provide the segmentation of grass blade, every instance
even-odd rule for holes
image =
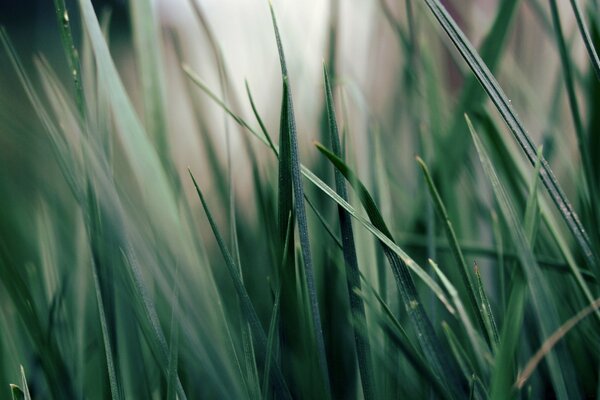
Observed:
[[[598,80],[600,80],[600,60],[597,53],[588,28],[586,24],[581,10],[577,0],[570,0],[571,6],[576,19],[577,25],[581,35],[587,52],[591,62],[593,68],[595,73]]]
[[[424,0],[442,27],[448,35],[481,84],[506,123],[531,165],[535,165],[536,155],[536,148],[531,138],[513,108],[509,100],[490,71],[443,5],[437,0]],[[576,213],[559,184],[547,161],[543,159],[540,175],[543,183],[577,242],[588,264],[592,270],[596,270],[598,257],[592,247],[587,234]]]
[[[233,282],[235,290],[239,298],[241,307],[254,336],[258,349],[259,353],[266,357],[267,339],[263,328],[249,296],[239,276],[237,268],[232,255],[227,248],[209,209],[204,197],[191,171],[189,171],[192,180],[197,193],[200,199],[212,230],[226,263],[228,273]],[[273,377],[278,395],[284,398],[291,398],[289,391],[280,370],[276,360],[270,361],[274,365],[273,372]]]
[[[352,315],[354,319],[367,328],[364,303],[361,297],[356,294],[355,290],[361,290],[360,276],[353,231],[349,213],[338,205],[338,211],[342,236],[343,251],[346,268],[347,283]],[[362,385],[365,399],[374,399],[374,381],[371,363],[370,346],[367,335],[363,335],[355,330],[354,335]],[[331,87],[326,67],[324,66],[323,71],[325,86],[327,117],[329,122],[329,132],[333,153],[339,157],[342,155]],[[335,176],[336,191],[344,200],[348,200],[346,184],[341,173],[336,168]]]
[[[530,291],[532,303],[537,319],[541,336],[547,336],[559,326],[556,305],[552,301],[552,296],[546,281],[539,268],[531,250],[529,242],[505,190],[500,182],[493,166],[487,154],[468,117],[465,117],[485,173],[492,184],[492,188],[499,206],[502,215],[513,235],[513,243],[518,252],[520,263]],[[570,381],[566,375],[573,371],[568,357],[564,348],[559,348],[556,353],[548,354],[547,361],[551,379],[558,399],[567,399],[571,395],[578,398],[575,385],[566,385]]]
[[[425,354],[426,359],[436,373],[451,390],[452,396],[460,397],[466,394],[466,385],[460,378],[455,366],[442,348],[416,291],[415,286],[406,263],[382,243],[383,250],[389,262],[406,310],[416,330],[421,348]],[[364,186],[350,169],[341,159],[318,143],[317,147],[345,177],[355,189],[372,223],[394,243],[393,236],[387,227],[372,198]]]
[[[417,161],[423,172],[431,197],[434,202],[436,211],[439,217],[443,222],[444,229],[460,272],[463,282],[463,284],[467,291],[467,294],[471,308],[476,317],[479,327],[486,335],[487,342],[491,346],[493,342],[493,338],[488,333],[486,329],[485,318],[483,311],[478,305],[477,297],[477,293],[471,277],[470,271],[465,260],[453,227],[443,202],[430,174],[427,166],[421,158],[417,156]]]
[[[540,348],[529,361],[520,375],[515,384],[517,388],[521,389],[533,373],[537,366],[542,360],[563,337],[581,321],[600,307],[600,298],[599,298],[591,304],[587,306],[563,324],[544,342]]]
[[[290,137],[284,140],[289,140],[290,152],[289,156],[291,172],[287,175],[280,176],[280,180],[291,178],[295,203],[295,215],[297,219],[299,236],[304,266],[304,275],[310,306],[310,314],[312,321],[317,349],[317,355],[320,369],[323,375],[323,383],[328,397],[331,392],[325,347],[318,303],[312,258],[311,254],[306,213],[304,202],[304,193],[301,176],[297,133],[291,91],[284,53],[274,11],[270,3],[270,9],[280,62],[282,76],[285,87],[283,101],[285,105],[287,126],[282,126],[282,133]],[[286,158],[284,154],[280,154],[280,160]]]

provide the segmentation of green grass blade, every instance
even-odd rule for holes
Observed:
[[[489,299],[486,293],[478,266],[475,263],[475,270],[476,282],[479,296],[479,300],[481,305],[480,308],[481,312],[484,316],[485,327],[491,340],[491,348],[495,351],[499,342],[499,337],[497,327]]]
[[[417,161],[422,170],[432,199],[433,199],[436,211],[443,224],[446,235],[451,246],[452,252],[458,265],[463,282],[463,284],[467,291],[467,294],[471,308],[476,318],[482,332],[486,333],[486,338],[490,347],[493,342],[493,338],[489,336],[484,322],[485,318],[483,311],[478,305],[477,294],[475,287],[473,283],[470,271],[465,260],[454,229],[442,200],[430,174],[427,166],[421,158],[417,156]]]
[[[62,43],[68,63],[74,87],[76,102],[81,117],[85,119],[85,104],[83,88],[81,80],[81,66],[78,52],[75,47],[72,34],[69,14],[65,4],[65,0],[54,0],[54,5]]]
[[[519,389],[523,387],[526,382],[533,373],[537,366],[541,361],[562,338],[580,322],[600,307],[600,297],[575,315],[558,328],[551,336],[546,339],[540,348],[529,361],[526,365],[523,371],[519,376],[515,385]]]
[[[266,357],[267,339],[263,328],[250,298],[239,276],[237,267],[231,254],[227,248],[209,209],[204,196],[190,170],[189,172],[197,193],[200,199],[212,230],[226,263],[228,273],[234,285],[235,290],[239,298],[243,313],[252,330],[258,349],[259,353]],[[284,398],[291,398],[290,394],[280,369],[276,360],[272,360],[273,367],[273,377],[278,395]]]
[[[153,1],[149,0],[134,0],[129,1],[132,24],[134,47],[141,86],[141,90],[144,108],[144,117],[146,130],[152,139],[162,162],[165,167],[169,167],[169,144],[167,138],[167,125],[165,111],[166,93],[165,78],[162,61],[164,57],[162,49],[162,37],[160,33],[160,28]]]
[[[346,268],[347,284],[351,310],[353,318],[366,328],[367,327],[364,303],[354,290],[361,290],[360,277],[353,230],[349,213],[338,205],[338,210],[343,246],[343,251]],[[354,334],[361,380],[365,399],[374,399],[375,393],[374,380],[371,362],[370,347],[368,335],[364,336],[355,330]],[[323,70],[326,100],[326,106],[329,125],[329,132],[333,153],[339,157],[342,155],[331,87],[326,67],[324,65]],[[335,175],[336,191],[344,200],[348,200],[346,184],[341,173],[336,168]]]
[[[455,366],[441,346],[417,293],[415,286],[406,263],[395,253],[382,243],[383,250],[389,262],[406,310],[417,332],[418,339],[426,359],[437,374],[451,390],[453,396],[459,397],[465,394],[466,386],[459,377]],[[393,236],[387,227],[372,198],[364,186],[350,169],[341,159],[318,143],[318,148],[346,178],[356,191],[372,223],[394,243]]]
[[[440,24],[452,41],[481,84],[506,123],[520,147],[525,153],[530,164],[534,165],[536,158],[536,149],[531,138],[513,108],[509,100],[488,68],[443,5],[437,0],[424,0]],[[577,242],[590,268],[595,271],[597,265],[597,256],[590,243],[588,236],[575,211],[563,191],[549,166],[547,160],[542,160],[541,178],[547,190]]]
[[[581,10],[577,0],[570,0],[571,6],[576,19],[577,25],[581,35],[587,52],[591,62],[593,68],[595,73],[598,80],[600,80],[600,60],[597,53],[588,28],[586,24]]]
[[[287,126],[282,127],[282,132],[289,137],[290,152],[289,156],[291,171],[289,175],[280,175],[280,179],[291,179],[292,183],[295,202],[295,215],[297,220],[300,244],[304,266],[304,275],[310,306],[310,314],[312,321],[317,350],[319,366],[323,375],[323,383],[328,397],[331,391],[323,333],[319,310],[312,258],[311,254],[306,213],[304,202],[304,193],[301,175],[297,134],[291,91],[284,53],[274,11],[270,3],[270,9],[280,63],[284,86],[288,86],[284,93],[283,101],[287,112],[286,118]],[[283,152],[280,156],[280,160],[286,158]]]
[[[553,297],[545,279],[540,270],[534,257],[528,240],[520,221],[504,188],[500,182],[494,167],[468,117],[465,117],[484,171],[491,184],[502,215],[513,235],[513,243],[518,252],[520,263],[530,291],[532,302],[541,336],[549,336],[559,325],[559,320],[556,308],[556,304],[552,301]],[[557,397],[561,399],[567,399],[571,395],[578,397],[576,385],[567,385],[569,374],[573,372],[570,360],[564,348],[560,348],[546,357],[552,383]]]
[[[23,391],[22,391],[20,387],[14,384],[11,384],[10,386],[12,397],[13,400],[25,400],[25,395]]]
[[[22,390],[24,397],[25,400],[31,400],[31,395],[29,391],[27,380],[23,366],[21,364],[20,368],[21,384]]]

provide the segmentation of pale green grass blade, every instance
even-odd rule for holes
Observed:
[[[458,266],[462,278],[462,282],[467,291],[468,298],[471,309],[475,316],[481,332],[486,333],[487,343],[491,346],[493,342],[493,338],[488,333],[486,329],[485,316],[482,309],[478,306],[477,293],[470,271],[458,242],[456,234],[443,202],[430,174],[427,166],[421,158],[417,157],[416,159],[423,172],[431,197],[433,200],[437,214],[442,221],[445,233],[451,246],[452,252]]]
[[[454,364],[451,360],[446,351],[442,348],[438,338],[420,300],[408,268],[405,262],[395,253],[382,243],[383,250],[389,261],[397,285],[403,300],[405,308],[414,325],[421,348],[427,361],[436,373],[450,389],[453,396],[460,396],[465,393],[465,386],[459,377]],[[318,143],[317,147],[344,176],[355,189],[372,223],[394,243],[393,236],[387,227],[372,198],[364,186],[350,169],[341,159]]]
[[[339,205],[338,212],[342,237],[344,258],[346,266],[347,285],[352,315],[354,319],[367,330],[367,326],[364,303],[354,290],[361,290],[360,275],[350,214]],[[374,399],[375,391],[368,333],[361,334],[355,330],[354,335],[364,397],[368,400]],[[329,125],[329,132],[333,153],[342,158],[341,149],[332,91],[326,66],[324,66],[323,71],[325,88],[326,106]],[[341,173],[336,168],[335,175],[336,191],[344,200],[348,200],[346,184]]]
[[[270,3],[270,9],[277,46],[284,85],[288,86],[282,101],[286,104],[287,115],[286,119],[287,125],[281,132],[289,135],[291,176],[294,196],[294,205],[295,215],[298,225],[298,229],[304,267],[304,275],[310,306],[310,314],[313,326],[318,360],[323,376],[323,384],[328,397],[331,392],[331,387],[327,363],[327,359],[319,310],[313,264],[310,247],[307,219],[304,202],[304,192],[301,175],[296,124],[291,91],[284,53],[274,11]],[[280,179],[289,179],[290,175],[284,176],[280,175]],[[285,158],[282,153],[279,158]]]
[[[263,328],[250,298],[238,274],[237,268],[233,258],[227,247],[209,210],[204,197],[204,196],[190,170],[190,175],[197,193],[207,216],[210,225],[226,263],[228,273],[234,285],[234,287],[239,298],[243,313],[249,323],[255,338],[259,353],[266,357],[267,339]],[[272,363],[273,367],[273,378],[278,395],[284,398],[290,398],[290,394],[280,369],[277,362],[273,359]]]
[[[20,387],[14,384],[10,384],[10,388],[13,400],[25,400],[25,395],[23,391],[22,391]]]
[[[518,252],[522,270],[531,294],[531,301],[537,320],[540,335],[548,336],[559,326],[557,310],[545,278],[541,273],[533,255],[530,245],[520,221],[504,188],[500,182],[490,159],[486,152],[469,119],[465,116],[482,165],[486,176],[490,181],[503,218],[513,234],[513,243]],[[577,396],[578,391],[575,385],[566,385],[570,382],[569,375],[573,372],[571,363],[565,348],[550,353],[546,359],[552,382],[556,395],[560,399],[567,399],[571,395]]]
[[[154,143],[160,158],[165,168],[170,167],[169,146],[167,131],[167,119],[165,111],[166,94],[165,79],[162,60],[165,59],[162,47],[162,38],[158,18],[155,11],[155,3],[150,0],[133,0],[129,1],[135,52],[144,108],[144,118],[146,130]]]
[[[23,366],[21,364],[20,368],[21,384],[22,390],[24,397],[25,400],[31,400],[31,395],[29,391],[27,380]]]
[[[525,153],[530,164],[534,165],[536,157],[536,149],[531,138],[513,108],[509,100],[488,68],[442,4],[437,0],[424,0],[442,27],[449,36],[479,81],[506,123],[521,148]],[[575,211],[563,191],[545,159],[542,161],[541,178],[543,183],[562,216],[575,238],[590,268],[595,270],[597,266],[597,256],[590,243],[588,236]]]

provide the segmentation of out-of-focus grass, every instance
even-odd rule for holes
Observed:
[[[325,44],[322,92],[310,101],[320,112],[306,118],[304,82],[288,66],[309,63],[277,27],[278,2],[271,5],[274,34],[260,46],[279,55],[281,72],[262,73],[262,80],[246,82],[246,93],[237,93],[244,79],[227,61],[219,33],[199,2],[189,8],[207,38],[204,66],[215,65],[212,79],[190,65],[189,39],[183,29],[162,29],[157,9],[150,0],[130,3],[132,66],[123,69],[110,44],[110,14],[96,11],[88,0],[67,9],[63,0],[55,0],[57,35],[66,62],[60,64],[36,54],[32,69],[24,66],[10,36],[2,29],[2,71],[15,94],[0,93],[0,393],[16,398],[467,398],[591,398],[600,396],[599,356],[599,201],[598,126],[600,13],[595,2],[517,1],[459,3],[434,0],[372,1],[372,14],[350,15],[346,3],[332,0]],[[385,46],[384,64],[363,64],[372,55],[349,52],[342,42],[351,18],[370,19],[372,47]],[[190,137],[199,146],[187,172],[180,148]],[[520,39],[532,37],[555,51],[521,48]],[[364,77],[357,77],[351,65],[367,65]],[[193,123],[183,122],[182,106],[193,113]],[[269,5],[256,3],[256,13],[269,15]],[[250,88],[267,94],[275,86],[282,91],[258,98]],[[537,85],[548,76],[551,90]],[[541,58],[521,57],[529,51]],[[475,31],[479,46],[469,39]]]

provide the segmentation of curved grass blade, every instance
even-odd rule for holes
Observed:
[[[263,328],[249,296],[238,274],[237,267],[231,254],[227,248],[223,239],[214,220],[202,193],[191,171],[188,171],[201,202],[212,230],[226,263],[228,273],[233,282],[235,290],[240,300],[240,304],[247,321],[250,326],[255,338],[259,353],[266,357],[267,339]],[[274,365],[273,372],[273,378],[278,396],[289,399],[291,396],[280,370],[276,360],[270,361]]]
[[[400,292],[407,312],[416,330],[421,348],[425,354],[425,358],[435,372],[449,389],[454,397],[466,397],[466,383],[460,378],[456,366],[442,347],[431,323],[418,296],[415,286],[406,263],[381,242],[385,254],[389,262],[397,285]],[[372,223],[394,243],[393,236],[387,227],[372,198],[364,186],[350,169],[341,159],[321,145],[317,143],[317,147],[347,179],[356,191]]]
[[[444,30],[448,35],[481,84],[506,123],[531,165],[535,165],[536,155],[536,148],[531,138],[521,122],[505,94],[490,71],[464,34],[439,0],[424,0]],[[576,213],[559,184],[547,161],[543,159],[540,175],[543,183],[567,225],[574,236],[588,264],[592,270],[596,270],[598,262],[598,257],[592,247],[588,236]]]
[[[502,215],[512,233],[513,243],[518,253],[521,267],[531,294],[532,305],[537,319],[539,331],[542,336],[547,336],[559,326],[559,319],[553,297],[545,279],[539,268],[535,259],[525,232],[518,218],[506,191],[499,180],[494,167],[468,117],[465,115],[466,120],[484,171],[490,182]],[[558,399],[578,398],[578,391],[575,385],[567,385],[567,382],[572,382],[576,380],[568,377],[573,371],[571,362],[565,348],[558,348],[556,352],[550,354],[546,358],[551,380]]]
[[[290,149],[289,159],[291,174],[280,176],[280,180],[291,178],[295,202],[294,205],[304,266],[304,275],[310,306],[310,314],[312,321],[317,350],[319,366],[323,375],[323,383],[328,397],[331,392],[325,347],[318,303],[316,286],[308,232],[308,226],[304,201],[304,193],[301,175],[296,125],[291,92],[289,85],[288,73],[283,49],[274,11],[270,2],[269,4],[279,57],[284,87],[288,86],[284,93],[283,101],[285,105],[287,126],[282,126],[282,133],[288,137]],[[284,154],[280,154],[280,160],[286,158]]]
[[[360,291],[361,287],[359,270],[353,231],[349,213],[338,205],[338,212],[342,237],[344,259],[346,264],[346,273],[349,298],[353,318],[367,329],[365,310],[364,304],[361,297],[356,294],[355,289]],[[361,334],[355,330],[354,334],[358,361],[364,397],[368,400],[374,399],[375,391],[368,334]],[[339,157],[342,157],[341,149],[332,92],[326,66],[323,67],[326,101],[326,107],[329,125],[329,132],[333,153]],[[336,168],[335,176],[336,191],[344,200],[348,200],[346,184],[341,173]]]
[[[544,342],[540,348],[529,361],[520,375],[515,384],[517,388],[521,389],[533,373],[537,366],[542,360],[563,337],[581,321],[595,311],[600,308],[600,298],[599,298],[591,304],[587,306],[563,324]]]
[[[14,384],[10,384],[10,388],[12,397],[13,400],[25,400],[25,395],[22,389],[18,386]]]
[[[430,174],[427,166],[423,160],[417,156],[416,159],[423,172],[431,196],[434,202],[436,211],[439,217],[443,222],[444,229],[449,242],[451,246],[452,252],[458,265],[468,297],[471,308],[476,317],[479,327],[486,335],[487,343],[491,346],[493,342],[493,338],[488,333],[486,329],[485,318],[483,311],[478,305],[477,294],[469,269],[465,260],[452,224],[442,200]]]

